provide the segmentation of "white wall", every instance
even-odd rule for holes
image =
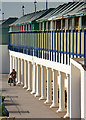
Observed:
[[[10,67],[9,62],[9,56],[8,45],[0,45],[0,74],[5,74],[9,73],[9,65]]]

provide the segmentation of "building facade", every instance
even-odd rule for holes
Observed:
[[[26,15],[20,18],[12,24],[10,25],[9,38],[9,42],[10,64],[10,73],[14,67],[15,68],[17,72],[17,77],[16,82],[17,80],[18,84],[22,84],[24,88],[31,92],[31,94],[35,94],[35,97],[40,97],[39,100],[45,100],[45,104],[50,104],[50,108],[57,107],[57,111],[55,112],[62,112],[66,111],[66,113],[64,117],[77,118],[86,118],[86,107],[85,109],[86,104],[84,100],[84,99],[86,95],[84,94],[85,90],[84,86],[86,77],[85,79],[86,72],[85,70],[86,64],[85,60],[86,56],[86,47],[85,43],[86,39],[86,29],[85,31],[86,25],[86,12],[84,8],[83,9],[84,2],[71,2],[61,5],[54,9],[51,9],[40,11]]]

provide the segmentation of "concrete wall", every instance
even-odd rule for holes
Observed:
[[[70,117],[73,118],[84,118],[82,119],[86,120],[86,72],[82,66],[82,65],[78,63],[78,62],[82,61],[80,57],[77,61],[77,59],[75,60],[71,59],[71,75],[70,90]]]
[[[9,56],[8,45],[0,45],[0,58],[1,56],[0,63],[0,74],[5,74],[9,73],[9,66],[10,68],[9,61]]]

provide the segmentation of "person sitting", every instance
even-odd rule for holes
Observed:
[[[16,81],[15,83],[16,76],[16,72],[14,68],[10,74],[12,77],[13,81],[13,85],[16,86]]]

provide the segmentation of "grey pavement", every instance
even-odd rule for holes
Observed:
[[[7,74],[3,74],[2,77],[2,93],[5,97],[6,95],[5,102],[6,108],[7,108],[10,114],[10,117],[21,118],[59,118],[56,112],[55,113],[52,109],[51,110],[47,104],[47,107],[44,103],[44,101],[39,101],[37,97],[36,99],[33,95],[31,95],[29,91],[26,91],[26,89],[23,89],[22,86],[10,86],[8,83],[8,76]]]

